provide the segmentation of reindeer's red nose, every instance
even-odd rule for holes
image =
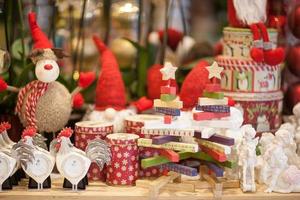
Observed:
[[[54,67],[50,64],[46,64],[45,66],[44,64],[44,69],[46,70],[50,70]]]

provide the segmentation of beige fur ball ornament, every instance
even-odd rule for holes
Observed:
[[[31,53],[30,57],[35,65],[35,73],[38,80],[35,80],[29,83],[24,87],[20,89],[11,86],[7,86],[2,79],[2,90],[5,89],[19,93],[16,108],[16,112],[24,126],[33,126],[40,132],[56,132],[64,127],[68,122],[72,110],[72,106],[77,107],[83,103],[83,99],[79,91],[84,88],[88,87],[95,79],[95,75],[93,72],[81,73],[80,74],[78,86],[71,94],[64,85],[56,81],[59,75],[60,70],[56,60],[66,55],[60,50],[52,48],[53,46],[46,36],[41,30],[36,21],[35,13],[28,13],[28,19],[34,44],[34,48]]]

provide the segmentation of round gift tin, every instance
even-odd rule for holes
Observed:
[[[106,183],[110,185],[134,185],[138,177],[139,161],[139,156],[138,151],[137,140],[139,136],[135,134],[119,133],[115,133],[107,136],[107,141],[110,146],[112,156],[110,165],[107,166],[107,174]]]
[[[141,134],[141,129],[143,128],[146,121],[160,121],[164,118],[162,116],[150,115],[142,114],[140,115],[134,115],[126,117],[124,123],[124,129],[126,133],[132,133],[136,134],[140,136],[140,138],[150,138],[150,135],[147,135]]]
[[[113,125],[110,123],[103,122],[99,121],[80,121],[82,122],[77,122],[75,125],[75,146],[80,149],[84,151],[85,151],[87,145],[89,141],[91,141],[95,139],[105,139],[107,135],[113,133]],[[94,163],[92,163],[88,172],[88,176],[89,180],[93,180],[94,181],[98,180],[105,181],[106,177],[106,168],[104,168],[101,172],[98,166]]]
[[[220,56],[216,57],[217,64],[225,69],[222,71],[221,87],[223,91],[232,92],[246,93],[275,92],[279,91],[281,87],[281,65],[270,66],[263,63],[258,63],[252,60],[245,60]]]
[[[253,36],[251,30],[248,28],[241,28],[225,27],[223,30],[223,55],[225,56],[239,58],[245,59],[249,59],[251,58],[250,53],[250,51],[253,45]],[[277,47],[277,31],[274,29],[268,29],[269,37],[270,38],[270,42],[272,42],[273,47]]]
[[[283,93],[280,91],[276,92],[262,93],[252,94],[248,94],[232,93],[224,92],[225,96],[233,98],[236,102],[235,107],[241,110],[244,116],[244,124],[252,124],[257,131],[258,132],[272,131],[276,131],[280,126],[282,117],[281,115],[282,109],[282,105]]]
[[[131,133],[136,134],[140,136],[140,138],[151,138],[154,136],[152,135],[147,135],[141,134],[141,129],[143,128],[146,121],[151,121],[155,120],[160,121],[164,118],[161,116],[143,114],[140,114],[142,115],[136,115],[128,116],[125,120],[124,129],[126,133]],[[156,177],[162,175],[163,170],[159,167],[151,167],[144,169],[140,168],[139,171],[139,177]],[[159,151],[157,149],[146,147],[139,147],[139,155],[141,158],[145,158],[152,157],[158,155],[159,155]]]

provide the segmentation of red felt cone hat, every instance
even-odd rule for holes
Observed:
[[[125,87],[118,64],[114,55],[106,46],[99,37],[93,35],[93,39],[95,43],[101,56],[101,61],[100,61],[102,69],[98,79],[96,90],[96,95],[95,110],[104,110],[107,108],[113,108],[117,110],[125,109],[126,103]]]
[[[183,105],[184,109],[193,109],[197,104],[199,96],[200,97],[201,97],[206,84],[209,81],[208,76],[209,74],[207,69],[206,68],[209,64],[205,61],[200,61],[192,70],[186,77],[181,87],[180,95],[180,99],[183,101]]]
[[[45,34],[40,28],[37,23],[36,18],[36,14],[33,12],[29,12],[28,17],[28,22],[30,27],[32,38],[34,42],[34,49],[43,49],[52,48],[53,46],[51,42],[50,42],[48,38]]]

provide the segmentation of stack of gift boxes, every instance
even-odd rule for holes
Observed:
[[[224,68],[222,76],[221,87],[227,97],[230,97],[234,99],[238,108],[243,111],[245,124],[252,124],[257,131],[260,132],[270,131],[278,129],[281,123],[281,116],[283,95],[281,91],[281,65],[269,65],[264,62],[256,62],[251,57],[251,49],[255,44],[250,28],[243,28],[225,27],[223,31],[223,54],[215,58],[218,64]],[[276,30],[269,29],[268,32],[270,39],[271,45],[275,47],[277,46],[277,34]]]

